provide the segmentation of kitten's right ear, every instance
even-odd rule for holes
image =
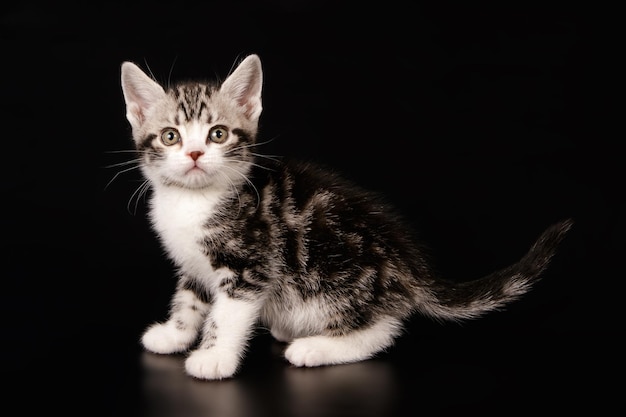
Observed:
[[[126,116],[133,129],[139,128],[144,122],[147,114],[149,110],[153,105],[166,96],[165,92],[161,86],[146,74],[135,64],[127,61],[122,64],[121,69],[121,81],[123,93],[126,104]]]

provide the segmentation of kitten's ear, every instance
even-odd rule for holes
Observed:
[[[262,81],[262,68],[260,58],[256,55],[248,55],[227,78],[221,86],[220,91],[236,101],[239,106],[243,107],[247,117],[252,120],[256,120],[260,116],[262,109],[261,99]]]
[[[147,75],[136,65],[130,62],[124,62],[121,67],[121,81],[123,93],[126,104],[126,116],[133,128],[138,128],[144,123],[148,110],[157,102],[167,95],[161,86]]]

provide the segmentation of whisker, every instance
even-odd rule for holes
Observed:
[[[280,158],[283,158],[279,155],[266,155],[255,153],[251,153],[252,156],[268,159],[274,162],[280,162]]]
[[[136,215],[139,202],[142,196],[145,196],[147,192],[150,187],[150,184],[148,180],[144,180],[139,186],[133,193],[130,198],[127,205],[127,209],[130,214]],[[132,200],[136,196],[134,209],[131,213],[131,206]]]
[[[258,208],[258,207],[260,203],[260,195],[258,190],[252,181],[243,173],[233,167],[228,165],[222,164],[221,167],[229,169],[243,178],[245,182],[247,182],[254,190],[256,194],[257,198],[257,203],[256,207]]]
[[[115,179],[122,174],[130,171],[135,170],[140,168],[141,167],[137,165],[120,171],[116,173],[106,185],[105,184],[104,190],[106,190]]]
[[[241,145],[243,146],[239,147],[240,149],[243,148],[255,147],[264,145],[272,142],[277,138],[273,138],[266,141],[261,142],[257,142],[249,144]]]
[[[114,151],[105,151],[106,154],[133,154],[140,157],[148,154],[152,151],[149,150],[118,150]],[[135,159],[139,160],[139,157]]]
[[[239,150],[248,148],[252,148],[264,145],[270,143],[276,139],[270,139],[268,140],[263,142],[259,142],[248,144],[244,144],[240,146],[230,149],[224,153],[226,154]],[[261,156],[261,153],[257,155]]]
[[[142,190],[139,197],[142,197],[144,202],[146,201],[146,197],[151,186],[151,183],[147,180],[143,183],[145,184],[142,188]],[[136,202],[135,211],[136,213],[137,203],[138,205],[138,200]]]
[[[235,159],[229,158],[224,158],[225,161],[230,162],[234,162],[236,163],[241,162],[245,162],[252,166],[253,166],[266,170],[270,171],[274,171],[274,169],[252,162],[248,161],[243,161]]]
[[[278,136],[276,136],[274,137],[262,142],[256,142],[255,145],[258,146],[268,144],[272,142],[278,138]]]
[[[171,87],[171,77],[173,72],[174,66],[177,60],[177,56],[175,56],[170,68],[168,75],[167,82],[167,89],[170,89]]]
[[[148,70],[150,77],[156,82],[158,82],[157,79],[151,69],[146,59],[144,57],[144,63],[146,67]]]
[[[143,151],[135,149],[129,149],[127,150],[117,150],[105,151],[105,153],[137,153],[146,152],[144,151]]]
[[[255,157],[262,158],[270,160],[274,162],[280,162],[279,158],[283,158],[279,155],[267,155],[259,153],[251,152],[249,154]],[[224,156],[227,156],[232,153],[242,149],[251,148],[260,145],[264,143],[260,143],[258,144],[248,144],[239,146],[228,150],[228,151],[224,152]],[[271,169],[255,163],[250,163],[253,165],[260,168],[264,169],[271,170]],[[234,162],[235,160],[230,159]],[[263,142],[268,143],[269,142]]]
[[[139,159],[134,159],[127,161],[113,164],[105,166],[105,168],[112,168],[116,167],[125,166],[132,164],[137,164],[139,161]]]
[[[238,209],[237,216],[241,213],[242,203],[241,196],[236,185],[234,183],[224,172],[220,171],[219,170],[219,174],[229,182],[232,188],[235,192],[237,196],[238,202]]]

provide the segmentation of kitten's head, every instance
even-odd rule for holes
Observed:
[[[201,189],[209,187],[231,187],[244,181],[253,159],[251,148],[255,143],[261,107],[262,67],[258,56],[250,55],[242,61],[221,85],[190,82],[178,84],[166,90],[131,62],[123,62],[121,69],[121,82],[127,110],[126,116],[132,127],[133,137],[139,154],[144,175],[155,185],[173,186],[189,189]]]

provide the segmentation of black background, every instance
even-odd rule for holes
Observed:
[[[3,149],[2,156],[3,229],[2,341],[7,400],[17,400],[22,415],[36,409],[83,415],[323,416],[328,415],[519,415],[589,411],[597,415],[614,415],[625,410],[619,396],[623,366],[617,339],[623,329],[618,314],[623,269],[616,268],[624,254],[623,158],[617,146],[618,133],[602,130],[611,113],[605,100],[606,75],[601,75],[602,56],[591,11],[569,5],[425,5],[397,2],[345,4],[333,1],[180,3],[139,2],[5,6],[1,16]],[[223,382],[197,381],[183,374],[183,357],[143,354],[137,340],[150,322],[164,319],[174,283],[171,269],[145,219],[146,202],[133,195],[142,181],[136,170],[118,174],[131,155],[115,152],[133,148],[119,81],[120,64],[127,59],[149,69],[159,81],[225,77],[237,61],[250,53],[259,53],[264,67],[264,108],[259,139],[264,154],[300,157],[325,163],[365,186],[382,192],[409,218],[418,235],[429,247],[441,273],[451,279],[472,279],[516,261],[547,225],[572,216],[576,224],[541,282],[528,295],[505,310],[464,324],[440,324],[415,316],[395,346],[372,360],[357,364],[313,369],[295,369],[281,358],[282,347],[259,329],[238,376]]]

